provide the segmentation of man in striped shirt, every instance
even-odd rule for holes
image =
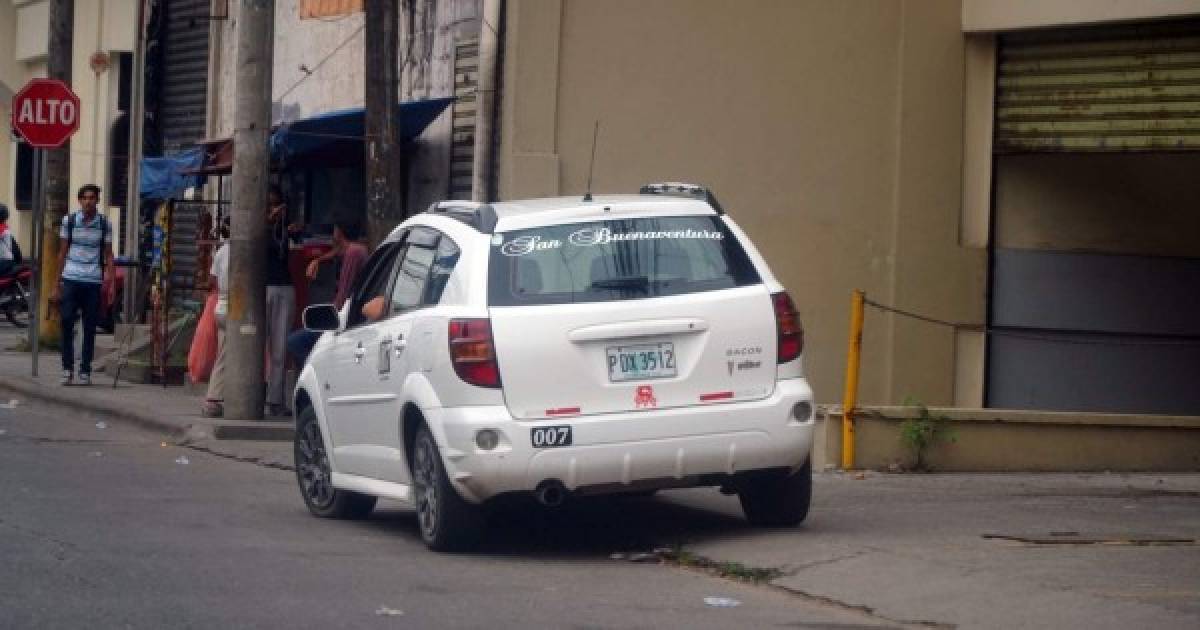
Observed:
[[[68,215],[62,223],[58,258],[60,281],[51,291],[50,300],[59,302],[62,334],[62,385],[71,385],[74,377],[74,330],[77,314],[82,313],[82,347],[78,376],[80,385],[90,385],[95,333],[101,302],[101,291],[105,275],[115,273],[112,249],[112,229],[106,218],[97,212],[100,188],[92,183],[81,187],[78,192],[79,210]]]

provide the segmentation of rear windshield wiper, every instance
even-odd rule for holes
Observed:
[[[647,276],[642,275],[640,276],[629,276],[617,277],[591,282],[590,289],[602,289],[617,290],[634,289],[647,291],[649,287],[649,280]]]

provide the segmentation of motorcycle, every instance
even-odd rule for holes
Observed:
[[[23,328],[27,326],[27,322],[30,312],[30,289],[33,270],[23,267],[10,274],[0,278],[0,310],[11,325],[18,328]]]

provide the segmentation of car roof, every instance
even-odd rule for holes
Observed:
[[[495,232],[501,232],[547,225],[553,225],[619,217],[713,215],[717,213],[706,201],[661,195],[599,195],[587,200],[580,196],[545,198],[490,203],[496,215]]]

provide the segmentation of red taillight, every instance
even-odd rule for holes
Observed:
[[[803,330],[799,316],[789,295],[785,292],[772,294],[777,329],[778,363],[784,363],[789,362],[799,357],[803,349],[804,341]]]
[[[448,334],[450,358],[456,372],[461,379],[470,384],[482,387],[500,388],[500,377],[489,319],[456,319],[449,322]]]

